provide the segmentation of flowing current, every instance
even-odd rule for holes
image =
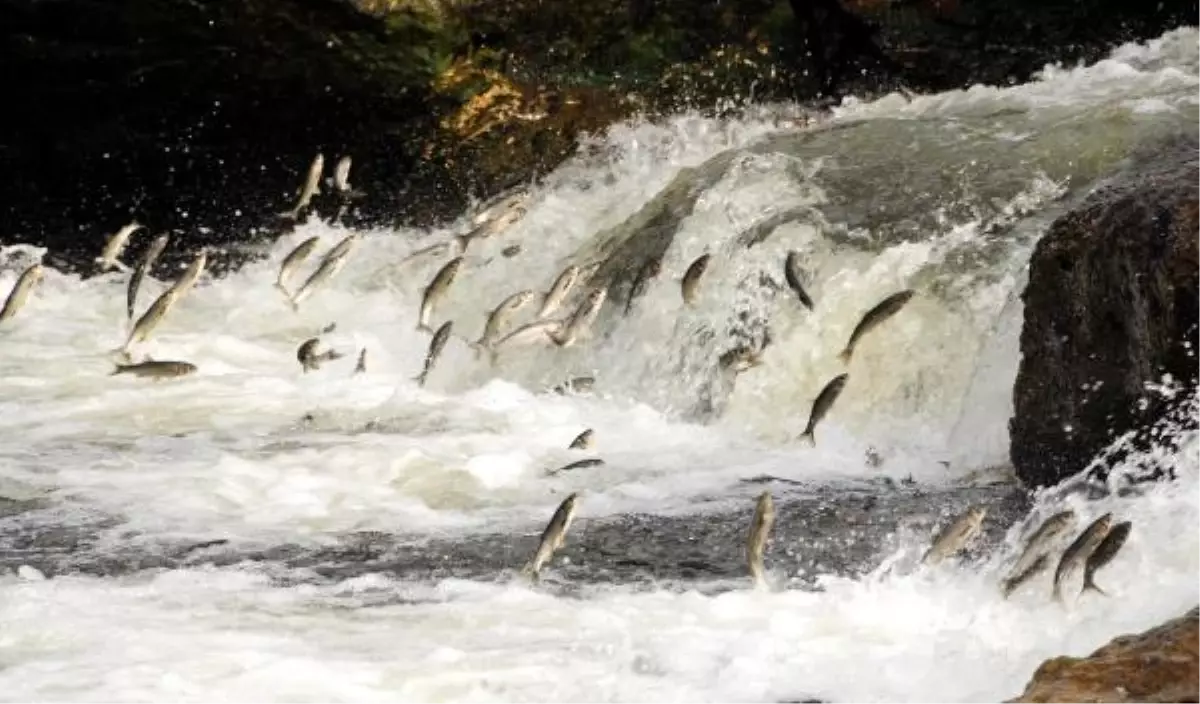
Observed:
[[[453,335],[422,389],[415,384],[431,336],[415,329],[422,289],[450,255],[403,262],[408,254],[467,230],[467,218],[441,231],[365,231],[342,271],[294,311],[273,286],[281,259],[307,237],[322,238],[315,259],[350,232],[313,217],[236,272],[200,281],[136,355],[195,362],[197,374],[160,383],[108,372],[125,335],[125,272],[86,278],[51,270],[20,314],[0,328],[0,700],[457,701],[859,700],[992,701],[1017,695],[1042,659],[1088,653],[1112,638],[1179,615],[1200,600],[1196,437],[1151,451],[1178,479],[1094,501],[1052,490],[1014,507],[1005,468],[1027,261],[1044,228],[1140,146],[1197,131],[1197,30],[1186,27],[1143,45],[1124,45],[1094,66],[1047,69],[1028,85],[849,103],[804,128],[799,110],[779,105],[733,121],[692,116],[617,125],[531,191],[523,219],[472,245],[432,324],[453,320]],[[1002,601],[996,583],[1018,546],[1027,511],[1042,516],[1065,505],[1087,522],[1107,511],[1134,524],[1128,544],[1098,579],[1110,596],[1051,602],[1047,577]],[[561,350],[542,344],[503,352],[492,367],[471,349],[491,308],[519,289],[546,290],[564,265],[593,263],[611,291],[590,337]],[[992,539],[962,562],[915,569],[931,531],[970,501],[992,501]],[[749,509],[764,487],[774,492],[780,516],[766,562],[777,588],[752,591],[741,560]],[[579,491],[580,509],[565,547],[535,587],[516,577],[556,504]],[[863,339],[847,365],[837,357],[863,312],[905,287],[918,293],[903,311]],[[850,379],[810,446],[796,441],[820,388],[843,371]],[[740,342],[756,345],[770,332],[761,364],[728,381],[713,360]],[[347,355],[303,374],[296,347],[336,321],[322,343]],[[2,293],[42,251],[17,244],[0,255]],[[702,253],[713,255],[693,305],[684,305],[678,280]],[[633,269],[659,253],[662,272],[624,312]],[[799,251],[812,312],[784,284],[783,259]],[[595,376],[591,393],[557,395],[548,388],[576,376]],[[566,449],[585,427],[596,430],[593,449]],[[549,471],[588,456],[605,463],[554,474]],[[148,280],[139,313],[166,284]],[[367,372],[351,374],[365,347]]]

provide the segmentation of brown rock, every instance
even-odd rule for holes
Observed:
[[[1108,179],[1077,208],[1055,221],[1032,254],[1028,284],[1024,293],[1025,317],[1021,338],[1022,358],[1014,386],[1014,415],[1010,422],[1011,458],[1018,475],[1027,485],[1050,486],[1081,471],[1117,437],[1129,431],[1142,433],[1176,407],[1178,401],[1148,388],[1147,384],[1162,384],[1168,375],[1175,383],[1189,388],[1196,383],[1198,338],[1197,205],[1200,195],[1195,138],[1165,141],[1136,156],[1128,167]]]
[[[1011,702],[1200,702],[1200,609],[1194,608],[1186,614],[1140,634],[1118,637],[1086,658],[1059,657],[1044,662],[1038,669],[1022,694]]]

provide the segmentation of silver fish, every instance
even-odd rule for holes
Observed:
[[[607,297],[607,287],[592,290],[559,332],[550,335],[552,341],[560,347],[566,348],[572,346],[576,341],[584,338],[590,334],[590,329],[598,315]]]
[[[488,348],[497,339],[504,327],[516,312],[533,300],[535,293],[531,290],[525,290],[512,294],[505,299],[488,315],[482,335],[473,345],[478,352]]]
[[[11,319],[22,309],[35,286],[41,281],[44,275],[44,267],[39,263],[29,267],[21,274],[16,283],[9,293],[3,306],[0,310],[0,324]]]
[[[843,373],[833,378],[822,390],[814,401],[806,427],[799,439],[807,441],[815,445],[815,428],[828,412],[841,393],[848,379],[848,373]]]
[[[294,272],[310,255],[315,249],[321,240],[317,235],[305,240],[295,247],[282,261],[275,285],[284,295],[290,298],[291,294],[285,285]]]
[[[136,322],[121,350],[127,352],[132,345],[146,340],[178,300],[177,294],[173,288],[167,288]]]
[[[1083,585],[1080,593],[1090,590],[1106,595],[1096,584],[1094,580],[1095,573],[1110,562],[1126,541],[1131,530],[1132,525],[1130,521],[1124,521],[1113,526],[1104,539],[1091,554],[1088,558],[1085,565]]]
[[[707,253],[693,261],[686,271],[681,281],[681,290],[683,299],[686,304],[692,305],[696,299],[699,281],[705,272],[711,259],[711,255]]]
[[[526,214],[526,209],[519,205],[514,205],[502,212],[479,224],[466,234],[465,238],[469,241],[475,239],[485,239],[513,224]]]
[[[531,322],[511,332],[493,344],[490,349],[490,359],[494,364],[496,355],[503,349],[512,348],[533,343],[542,342],[548,343],[553,341],[552,335],[559,333],[563,328],[562,322],[555,320],[544,320]]]
[[[335,189],[342,194],[347,194],[352,190],[348,181],[348,178],[352,161],[350,155],[345,155],[339,160],[334,169],[333,182]]]
[[[576,265],[568,265],[557,277],[544,297],[536,319],[542,321],[557,311],[562,305],[580,277],[580,268]]]
[[[353,374],[366,373],[366,367],[367,349],[363,347],[358,358]]]
[[[568,449],[580,449],[585,450],[589,449],[593,446],[594,438],[594,429],[588,428],[577,435],[568,446]]]
[[[424,290],[419,312],[417,329],[426,332],[431,332],[430,321],[436,304],[449,288],[455,279],[463,260],[461,255],[451,260],[440,269]]]
[[[132,320],[136,306],[136,301],[140,286],[144,278],[158,258],[165,249],[169,241],[169,237],[166,233],[156,238],[146,250],[131,276],[127,291],[127,319]]]
[[[323,155],[319,152],[310,165],[305,182],[299,192],[297,202],[293,209],[281,214],[281,217],[296,219],[301,211],[308,206],[313,196],[320,195],[319,184],[324,165]]]
[[[122,266],[119,259],[132,233],[144,226],[135,220],[122,227],[109,237],[100,257],[95,260],[99,263],[101,272]]]
[[[797,295],[801,303],[811,311],[814,306],[810,297],[803,287],[799,253],[793,250],[788,252],[785,261],[785,277],[788,284]]]
[[[957,553],[969,545],[981,531],[983,522],[987,514],[988,510],[986,506],[973,506],[939,532],[922,558],[922,564],[936,565],[946,558]]]
[[[523,574],[536,581],[544,565],[552,558],[553,554],[565,544],[566,535],[572,522],[577,508],[578,494],[573,492],[565,498],[556,510],[543,532],[536,552],[522,570]]]
[[[1061,586],[1068,576],[1079,568],[1084,567],[1087,560],[1108,535],[1112,524],[1112,513],[1105,513],[1088,526],[1068,547],[1061,557],[1055,570],[1052,593],[1055,600],[1062,603]]]
[[[437,330],[433,336],[425,358],[422,372],[414,379],[418,385],[423,387],[431,370],[436,362],[449,338],[452,327],[452,321],[447,321]]]
[[[316,351],[320,341],[316,336],[307,340],[301,344],[296,353],[297,360],[301,363],[303,372],[318,370],[323,363],[343,358],[343,354],[331,349],[321,353]]]
[[[578,469],[588,468],[596,466],[601,466],[606,463],[600,458],[587,458],[585,459],[577,460],[554,470],[547,472],[547,476],[552,476]]]
[[[136,364],[115,364],[115,370],[109,375],[131,374],[135,376],[158,380],[189,375],[197,371],[197,367],[193,364],[181,361],[165,361],[147,360]]]
[[[1011,568],[1008,576],[1002,582],[1002,594],[1007,597],[1024,582],[1036,575],[1037,571],[1031,571],[1032,565],[1042,556],[1049,554],[1058,538],[1072,528],[1076,521],[1076,513],[1069,509],[1055,514],[1044,521],[1029,538],[1024,549]],[[1048,561],[1043,561],[1044,566],[1048,566]]]
[[[763,492],[758,499],[752,520],[747,541],[747,558],[749,571],[756,588],[761,589],[767,586],[764,562],[764,556],[767,543],[775,518],[775,512],[770,492]]]
[[[912,290],[904,290],[887,297],[865,314],[853,331],[844,349],[839,356],[843,363],[848,363],[856,346],[863,336],[870,332],[900,311],[916,293]]]
[[[181,299],[189,292],[203,272],[207,261],[207,251],[202,249],[175,283],[170,288],[176,295],[176,299]]]
[[[1032,563],[1020,571],[1013,571],[1009,577],[1005,579],[1001,586],[1003,597],[1006,598],[1018,588],[1048,568],[1050,564],[1050,553],[1043,553],[1033,560]]]
[[[317,268],[293,295],[291,301],[293,308],[298,309],[299,304],[313,293],[318,286],[331,279],[342,269],[347,261],[353,246],[359,238],[359,234],[355,233],[346,237],[327,253]]]
[[[528,191],[518,191],[511,194],[500,196],[483,206],[472,218],[472,224],[477,226],[485,224],[516,209],[523,209],[524,204],[530,195]]]

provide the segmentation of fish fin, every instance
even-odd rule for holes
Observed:
[[[297,218],[298,212],[295,210],[290,210],[278,213],[277,212],[277,217],[281,219],[289,219],[294,220]]]

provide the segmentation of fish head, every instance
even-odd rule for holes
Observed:
[[[1106,534],[1111,529],[1113,518],[1111,512],[1103,515],[1093,523],[1093,525],[1097,533],[1102,534]]]

